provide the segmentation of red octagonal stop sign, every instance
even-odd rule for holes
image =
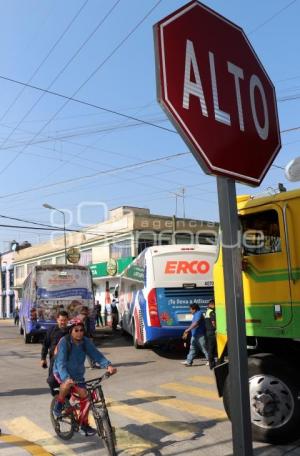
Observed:
[[[196,158],[207,173],[230,177],[252,185],[259,185],[275,158],[281,146],[275,92],[273,85],[242,29],[228,20],[197,1],[192,1],[159,22],[154,26],[158,88],[158,98],[173,123],[188,144]]]

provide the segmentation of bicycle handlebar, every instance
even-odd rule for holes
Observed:
[[[99,377],[89,380],[85,380],[87,381],[81,382],[73,381],[73,385],[76,385],[84,383],[87,387],[95,386],[93,385],[95,384],[99,384],[104,380],[108,378],[112,375],[114,375],[107,372],[106,372],[100,377]]]
[[[101,377],[96,378],[85,381],[86,386],[87,384],[100,383],[104,380],[109,378],[109,377],[114,374],[111,374],[109,372],[105,372]]]

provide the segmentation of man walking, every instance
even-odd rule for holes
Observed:
[[[216,333],[216,322],[215,307],[215,303],[214,299],[209,301],[207,310],[205,314],[205,322],[206,332],[207,344],[208,356],[209,366],[211,370],[216,366],[215,358],[217,355]]]
[[[119,320],[119,315],[117,306],[117,302],[116,299],[113,299],[111,305],[112,323],[112,329],[115,330],[117,329],[117,325]]]
[[[44,339],[41,352],[41,367],[46,368],[48,367],[47,360],[47,356],[49,353],[49,376],[52,371],[54,354],[55,348],[61,338],[68,333],[67,325],[68,321],[68,314],[65,310],[60,310],[58,314],[56,319],[57,323],[54,327],[49,328]]]
[[[103,327],[103,322],[101,312],[101,303],[100,305],[99,301],[96,301],[95,309],[96,325],[98,327],[99,327],[101,323],[101,327]]]
[[[191,304],[190,308],[192,315],[192,322],[190,326],[184,331],[183,336],[184,341],[188,336],[190,332],[191,334],[190,349],[186,361],[182,362],[185,366],[192,366],[193,362],[199,351],[202,351],[207,361],[208,359],[208,355],[206,347],[205,328],[205,323],[203,314],[200,309],[198,304]]]
[[[14,323],[16,326],[19,325],[19,309],[17,306],[14,311]]]

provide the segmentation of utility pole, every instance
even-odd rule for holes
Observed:
[[[183,208],[183,218],[185,218],[185,188],[182,188],[182,192]]]

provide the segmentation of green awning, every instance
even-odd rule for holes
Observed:
[[[123,258],[120,258],[116,260],[112,259],[106,262],[104,262],[93,264],[89,266],[91,270],[92,276],[94,278],[99,278],[109,276],[113,277],[114,276],[118,275],[123,272],[124,269],[133,261],[134,257],[127,257]]]

